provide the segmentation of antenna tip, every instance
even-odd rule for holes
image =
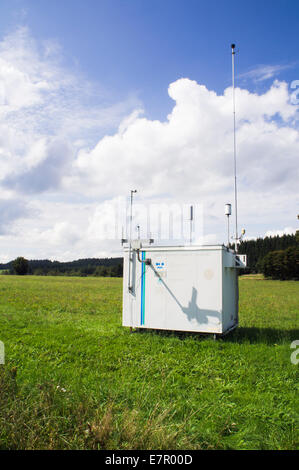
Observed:
[[[233,44],[235,43],[231,44],[231,48],[234,49],[235,48],[235,44]]]

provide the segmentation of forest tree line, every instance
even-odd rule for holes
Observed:
[[[287,235],[270,237],[260,238],[254,240],[242,241],[241,242],[238,249],[239,253],[247,255],[247,262],[248,268],[243,273],[262,273],[263,261],[265,257],[269,252],[285,250],[290,247],[298,245],[298,240],[296,243],[296,234],[293,235]]]
[[[123,262],[122,258],[89,258],[66,262],[52,261],[46,259],[44,260],[27,260],[22,257],[15,258],[17,259],[5,264],[0,264],[0,269],[3,274],[20,274],[43,275],[52,275],[83,276],[81,277],[90,276],[119,277],[122,277],[123,266]]]
[[[260,238],[253,240],[242,241],[239,246],[239,253],[247,255],[247,268],[240,271],[239,275],[253,273],[262,273],[267,277],[271,277],[275,279],[299,279],[299,232],[295,235],[288,235]],[[122,277],[123,273],[123,258],[87,258],[68,262],[64,262],[45,260],[27,260],[21,256],[16,259],[5,264],[0,264],[0,269],[3,274],[18,274],[51,275],[86,276]]]

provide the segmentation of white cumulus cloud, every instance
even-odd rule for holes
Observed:
[[[291,235],[295,234],[297,229],[296,229],[292,227],[285,227],[284,229],[278,230],[269,230],[265,233],[265,237],[271,237],[287,235]]]
[[[73,259],[88,256],[100,256],[120,253],[119,242],[97,238],[99,224],[109,222],[109,205],[119,197],[127,196],[131,189],[138,189],[137,201],[169,204],[188,203],[201,204],[203,208],[203,228],[205,240],[213,243],[226,241],[226,222],[223,213],[224,203],[233,202],[233,152],[232,91],[231,86],[219,94],[194,80],[183,78],[169,84],[168,92],[173,101],[173,109],[164,121],[148,119],[138,100],[129,98],[117,103],[108,103],[103,91],[80,74],[76,74],[61,65],[60,48],[54,41],[38,45],[25,27],[0,41],[0,166],[2,198],[0,205],[6,226],[0,234],[1,240],[0,259],[5,260],[21,255],[31,258]],[[298,209],[298,157],[299,151],[298,106],[291,103],[287,83],[275,80],[266,92],[258,94],[243,88],[236,88],[237,133],[237,162],[239,197],[239,222],[245,226],[248,238],[276,232],[273,227],[292,227]]]
[[[220,196],[226,199],[231,196],[233,163],[232,144],[233,138],[231,88],[225,90],[223,95],[218,95],[204,86],[188,79],[181,79],[169,85],[169,94],[175,102],[173,110],[164,122],[150,120],[135,113],[120,128],[116,134],[103,137],[93,149],[81,149],[75,162],[73,175],[66,179],[67,187],[83,192],[87,184],[90,193],[99,198],[114,197],[121,193],[126,194],[130,188],[138,187],[144,195],[154,197],[166,195],[180,199],[189,197],[212,203]],[[283,196],[297,189],[298,173],[297,157],[299,148],[299,135],[297,125],[297,107],[289,103],[287,87],[284,82],[275,82],[267,92],[260,96],[243,89],[236,89],[237,111],[237,131],[238,175],[243,198],[247,198],[280,190]]]

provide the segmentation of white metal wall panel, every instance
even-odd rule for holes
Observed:
[[[223,331],[225,331],[233,326],[238,323],[238,282],[237,269],[234,269],[235,259],[235,255],[230,252],[223,251],[223,314],[222,325]]]
[[[223,268],[225,263],[231,265],[233,253],[227,252],[222,246],[206,247],[151,247],[142,249],[142,257],[151,259],[151,265],[138,262],[135,250],[131,264],[132,284],[133,288],[132,293],[128,293],[128,250],[125,250],[124,259],[123,325],[127,326],[184,331],[192,331],[212,333],[222,333],[232,325],[231,317],[233,313],[233,322],[236,321],[237,314],[235,269]],[[227,257],[223,261],[222,256]]]

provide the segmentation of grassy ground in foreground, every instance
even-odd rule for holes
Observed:
[[[0,449],[256,449],[294,449],[298,447],[296,428],[298,401],[296,394],[298,367],[290,362],[290,343],[299,338],[298,323],[299,283],[240,278],[240,327],[230,335],[215,342],[210,338],[185,334],[178,335],[154,332],[137,332],[132,334],[121,326],[121,279],[113,278],[33,277],[0,276],[0,339],[5,343],[6,365],[0,365]]]

